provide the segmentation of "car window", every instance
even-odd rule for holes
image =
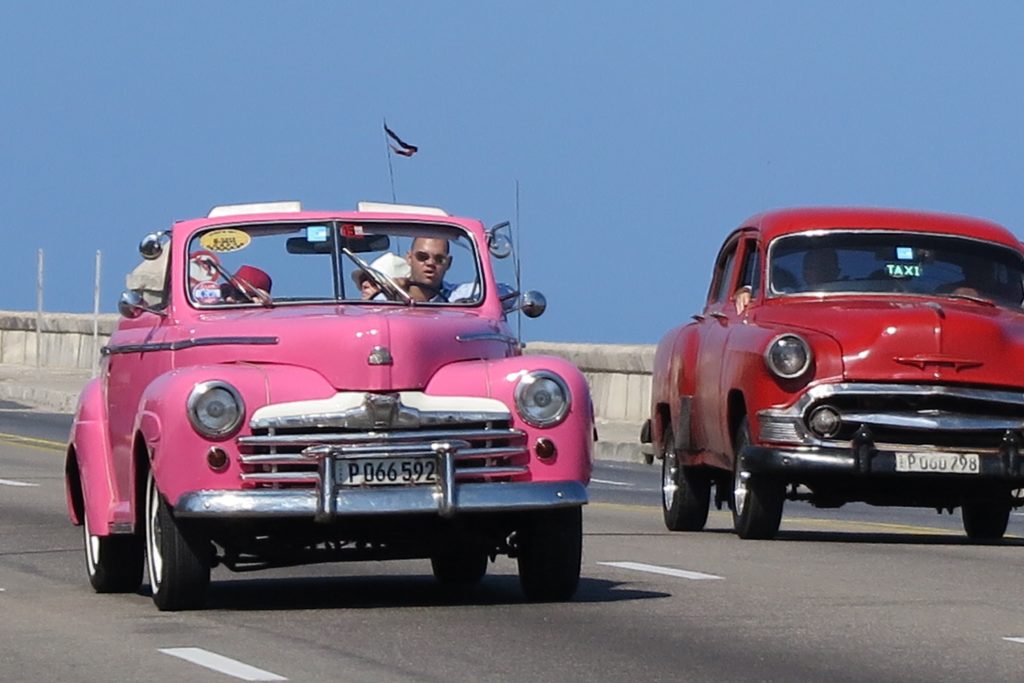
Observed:
[[[735,260],[738,242],[734,242],[725,248],[720,255],[716,265],[710,293],[709,303],[717,303],[729,298],[731,294],[731,284],[734,278]]]
[[[1024,265],[1020,253],[1003,246],[963,237],[930,234],[864,230],[791,235],[776,239],[769,249],[770,292],[775,295],[815,292],[872,293],[980,297],[1002,305],[1019,307],[1024,296]]]
[[[759,292],[760,288],[760,258],[757,246],[757,241],[754,239],[748,239],[743,241],[744,249],[743,265],[739,282],[739,286],[750,286],[752,296],[756,296]]]
[[[480,263],[471,234],[454,226],[417,223],[320,221],[220,226],[197,232],[191,237],[188,247],[187,295],[196,307],[255,306],[337,301],[379,304],[396,303],[407,305],[410,297],[420,304],[439,305],[478,305],[483,297]]]

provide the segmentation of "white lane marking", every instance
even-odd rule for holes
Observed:
[[[715,580],[725,578],[720,576],[698,572],[641,563],[629,562],[600,562],[597,564],[619,568],[639,571],[694,580]]]
[[[285,681],[289,679],[273,673],[251,666],[230,658],[200,648],[186,647],[184,648],[171,648],[159,649],[160,652],[177,657],[212,670],[247,681]]]
[[[1024,644],[1024,637],[1004,637],[1003,640]]]
[[[14,480],[0,479],[0,485],[4,485],[18,487],[37,487],[40,485],[37,483],[32,483],[16,481]]]
[[[616,486],[631,487],[635,485],[631,483],[622,482],[592,478],[590,482],[595,483]]]

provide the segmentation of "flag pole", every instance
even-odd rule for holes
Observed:
[[[397,203],[395,188],[395,184],[392,160],[392,153],[387,132],[388,130],[386,122],[386,118],[383,118],[385,147],[389,174],[392,203]]]

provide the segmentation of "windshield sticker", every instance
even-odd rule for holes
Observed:
[[[328,227],[326,226],[315,225],[306,227],[306,238],[308,242],[315,243],[320,243],[328,241]]]
[[[896,249],[896,259],[902,261],[908,261],[913,260],[914,256],[914,251],[912,247],[898,246]]]
[[[251,241],[251,236],[245,231],[234,229],[220,229],[206,233],[200,237],[200,243],[203,248],[214,252],[223,253],[238,251],[248,247]]]
[[[212,282],[203,282],[192,289],[193,298],[200,304],[213,304],[221,302],[221,291],[220,286]]]
[[[341,230],[343,237],[363,237],[365,233],[362,225],[348,224],[341,224]]]
[[[891,277],[898,278],[903,278],[920,277],[922,274],[922,268],[920,264],[896,264],[890,263],[885,265],[887,272]]]
[[[219,262],[218,257],[213,253],[209,251],[197,251],[191,255],[189,263],[189,275],[191,284],[195,285],[201,282],[212,281],[217,280],[219,276],[216,266]]]

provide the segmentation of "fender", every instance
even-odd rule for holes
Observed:
[[[331,397],[337,392],[322,375],[310,369],[288,365],[260,365],[245,363],[199,365],[170,371],[156,378],[142,394],[135,422],[136,433],[140,435],[146,445],[149,464],[159,490],[173,506],[183,492],[201,489],[228,489],[237,487],[240,475],[235,437],[249,433],[248,420],[254,411],[268,404]],[[197,383],[215,380],[226,382],[235,387],[244,398],[244,418],[239,432],[225,439],[211,440],[197,433],[189,420],[186,408],[188,397]],[[229,454],[229,467],[220,471],[210,470],[205,457],[213,445],[223,449]],[[132,477],[138,477],[132,462]],[[132,510],[137,503],[131,500]]]
[[[660,453],[664,447],[663,436],[666,428],[671,425],[676,451],[692,452],[694,446],[691,436],[691,399],[695,390],[695,379],[692,372],[696,365],[698,347],[697,324],[690,323],[671,330],[662,337],[657,347],[652,375],[651,409],[652,439],[656,453]],[[668,415],[668,425],[665,419],[666,411]]]
[[[65,487],[69,517],[73,524],[82,525],[83,520],[76,505],[76,495],[81,495],[82,513],[88,516],[91,532],[99,536],[105,536],[113,533],[112,527],[124,521],[114,514],[115,502],[118,498],[109,442],[106,430],[106,405],[101,378],[94,378],[88,382],[80,395],[70,435],[65,464]],[[79,485],[82,491],[75,491]]]
[[[500,400],[508,407],[512,418],[511,426],[526,432],[528,447],[531,453],[530,461],[531,479],[535,481],[556,481],[579,480],[589,483],[593,465],[594,410],[586,378],[574,364],[559,357],[538,355],[526,355],[500,359],[455,362],[440,368],[431,379],[426,388],[426,393],[436,395],[480,396]],[[514,392],[523,374],[536,370],[546,370],[556,374],[563,379],[570,393],[570,409],[564,421],[550,428],[533,427],[522,420],[516,408]],[[554,442],[559,454],[549,460],[539,460],[534,451],[537,440],[543,436]]]

